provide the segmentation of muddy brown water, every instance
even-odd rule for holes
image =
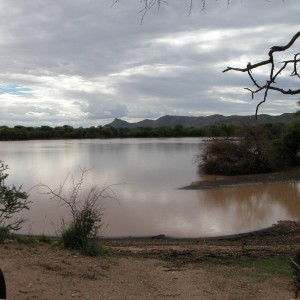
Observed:
[[[103,237],[155,236],[161,234],[173,237],[201,237],[227,235],[257,230],[271,226],[281,220],[300,220],[300,182],[292,177],[287,180],[249,182],[209,189],[193,189],[185,190],[180,188],[194,182],[209,180],[221,182],[219,178],[199,176],[195,160],[204,142],[198,138],[172,138],[170,139],[125,139],[103,140],[77,140],[0,142],[0,158],[10,166],[8,182],[18,185],[23,184],[23,189],[27,190],[41,182],[55,188],[59,186],[67,176],[76,178],[80,174],[79,167],[90,170],[87,174],[84,187],[87,191],[91,185],[116,184],[113,188],[118,201],[105,200],[103,204],[105,225],[102,231]],[[62,218],[67,221],[70,216],[68,210],[57,201],[44,195],[42,189],[35,188],[30,191],[31,209],[23,215],[28,220],[23,229],[23,233],[56,235],[60,230]]]

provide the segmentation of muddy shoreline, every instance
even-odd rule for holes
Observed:
[[[257,174],[246,175],[232,176],[212,176],[210,180],[198,181],[194,182],[187,186],[180,188],[183,189],[210,189],[232,187],[236,187],[249,185],[266,184],[270,184],[284,182],[294,182],[300,179],[300,167],[290,168],[290,169],[278,172]]]
[[[1,267],[5,275],[9,299],[23,300],[28,299],[125,299],[241,299],[249,300],[256,299],[290,299],[294,293],[291,273],[281,276],[277,270],[267,273],[252,266],[252,262],[257,266],[262,263],[275,264],[281,272],[282,267],[289,268],[290,260],[300,249],[300,222],[288,221],[281,221],[271,227],[252,232],[232,235],[202,238],[173,238],[161,235],[151,237],[101,238],[98,244],[108,250],[107,255],[96,257],[86,257],[76,252],[63,249],[54,244],[45,244],[38,242],[31,244],[22,244],[13,240],[0,245]],[[280,176],[280,182],[298,179],[298,169],[295,174],[291,173]],[[268,173],[268,182],[275,182],[270,178]],[[249,184],[249,180],[242,182]],[[214,188],[222,186],[215,185]]]
[[[101,240],[101,245],[108,248],[112,254],[126,256],[158,258],[182,264],[213,259],[222,259],[248,257],[257,258],[262,258],[279,257],[288,259],[294,256],[300,249],[300,223],[292,221],[281,221],[271,227],[257,231],[246,233],[227,236],[204,238],[193,238],[179,239],[163,237],[141,238],[133,238],[105,239]]]
[[[16,241],[10,241],[0,246],[1,262],[1,267],[5,275],[9,299],[23,300],[32,299],[120,299],[241,299],[249,300],[256,299],[290,299],[293,295],[292,276],[290,271],[281,272],[282,268],[289,270],[289,261],[299,249],[300,241],[300,224],[296,222],[282,221],[271,228],[251,233],[224,237],[193,239],[146,238],[100,239],[99,244],[109,250],[107,254],[99,257],[88,257],[74,251],[66,250],[52,244],[35,243],[31,244],[21,244]],[[274,264],[281,270],[266,271],[261,264]]]
[[[300,222],[286,220],[282,220],[270,227],[255,231],[223,236],[191,238],[175,238],[166,236],[162,234],[150,237],[134,237],[106,238],[101,240],[101,244],[109,248],[114,252],[128,255],[132,255],[168,257],[184,257],[187,261],[196,259],[201,259],[209,257],[215,257],[222,258],[247,256],[248,257],[267,258],[271,256],[293,257],[300,249]],[[264,184],[270,184],[284,182],[288,182],[295,183],[295,181],[300,180],[300,168],[296,167],[284,171],[271,173],[236,176],[220,176],[212,177],[212,180],[195,182],[182,189],[211,189],[243,186],[247,185]]]

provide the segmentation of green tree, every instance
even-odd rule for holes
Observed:
[[[24,210],[28,210],[29,208],[28,194],[22,191],[22,186],[18,187],[18,188],[13,185],[8,187],[5,183],[6,178],[9,176],[5,171],[9,168],[0,160],[0,234],[0,241],[4,241],[3,240],[4,235],[9,233],[9,231],[16,231],[20,230],[24,220],[19,214]]]
[[[278,139],[275,143],[277,147],[283,161],[288,165],[295,165],[299,163],[300,159],[299,155],[300,145],[300,121],[298,120],[297,120],[290,125],[289,125],[286,131],[286,132],[281,139]]]

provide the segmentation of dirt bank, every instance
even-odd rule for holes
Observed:
[[[208,189],[229,187],[233,187],[249,185],[262,184],[271,183],[286,182],[300,180],[300,167],[295,167],[297,168],[292,168],[284,171],[271,173],[256,174],[250,175],[228,176],[211,176],[210,180],[197,181],[188,186],[182,187],[182,189]]]
[[[300,224],[295,222],[281,222],[269,229],[247,234],[226,237],[203,239],[165,239],[161,237],[149,239],[113,239],[101,241],[102,246],[109,250],[109,255],[95,258],[82,256],[77,253],[60,249],[56,246],[38,243],[26,245],[13,241],[6,241],[5,245],[0,245],[1,266],[6,277],[8,293],[8,299],[244,299],[290,299],[293,295],[293,290],[291,277],[276,272],[271,275],[241,262],[262,262],[272,260],[283,261],[286,266],[289,258],[294,256],[300,245]]]

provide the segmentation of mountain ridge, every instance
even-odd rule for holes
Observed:
[[[283,113],[283,114],[274,116],[266,114],[259,114],[256,122],[255,115],[242,116],[238,115],[227,116],[216,114],[208,116],[200,116],[196,117],[190,116],[186,116],[166,115],[159,118],[155,120],[147,119],[137,122],[132,123],[116,118],[110,123],[106,125],[116,128],[125,128],[148,127],[161,127],[165,126],[174,127],[177,125],[180,125],[184,127],[201,127],[217,125],[224,124],[233,124],[238,125],[242,123],[249,125],[261,124],[268,123],[281,123],[288,124],[292,122],[294,118],[295,113]]]

